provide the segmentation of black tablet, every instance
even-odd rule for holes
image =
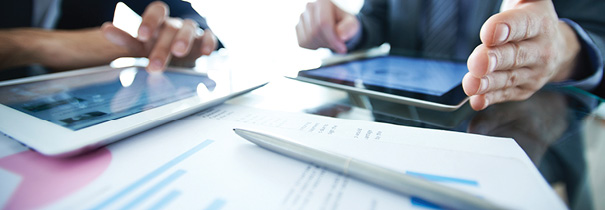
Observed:
[[[300,71],[294,79],[326,86],[342,89],[347,91],[366,95],[384,100],[444,111],[456,110],[468,100],[468,96],[464,93],[461,83],[463,77],[468,71],[466,63],[461,62],[436,60],[389,55],[345,62],[313,69]]]

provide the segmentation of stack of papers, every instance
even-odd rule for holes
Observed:
[[[235,134],[233,128],[251,129],[294,139],[316,148],[348,156],[469,192],[478,196],[514,209],[562,209],[566,208],[523,151],[513,139],[400,126],[374,122],[338,119],[305,114],[270,111],[234,105],[222,105],[126,139],[85,155],[67,159],[58,159],[42,156],[5,137],[0,137],[0,192],[0,207],[8,209],[192,209],[396,209],[419,209],[435,207],[419,198],[403,196],[346,176],[266,150],[248,142]]]

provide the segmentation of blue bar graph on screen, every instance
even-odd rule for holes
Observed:
[[[129,193],[141,187],[160,175],[167,171],[184,160],[188,158],[214,142],[213,140],[208,139],[199,144],[187,151],[164,164],[133,183],[127,186],[112,196],[103,201],[96,206],[90,209],[97,210],[104,209]],[[183,174],[177,175],[179,176]]]
[[[478,181],[472,180],[459,178],[443,176],[431,174],[422,173],[410,171],[406,171],[406,174],[410,175],[430,181],[436,182],[447,183],[455,183],[470,186],[478,187],[479,185]],[[411,196],[411,201],[412,205],[422,207],[433,209],[441,209],[440,207],[434,204],[417,197]]]

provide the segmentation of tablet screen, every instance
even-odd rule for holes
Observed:
[[[212,91],[216,85],[214,81],[203,75],[172,72],[168,71],[161,74],[148,74],[144,68],[133,67],[131,68],[114,70],[42,81],[18,84],[0,87],[0,103],[40,119],[45,120],[75,131],[84,128],[107,121],[117,119],[157,107],[205,92]]]
[[[369,59],[356,61],[300,72],[298,76],[305,76],[357,87],[362,88],[367,88],[372,86],[391,89],[425,94],[435,96],[441,96],[460,84],[463,77],[468,71],[465,64],[453,62],[394,56],[385,56]]]

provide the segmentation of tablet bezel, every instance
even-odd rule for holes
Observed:
[[[383,55],[374,57],[358,59],[356,60],[324,66],[318,68],[306,70],[301,70],[296,77],[288,77],[288,78],[343,90],[350,92],[369,96],[375,98],[392,102],[416,106],[424,108],[442,111],[453,111],[461,107],[470,98],[464,93],[461,83],[440,96],[436,96],[422,93],[388,88],[380,86],[364,84],[365,88],[357,87],[355,86],[354,82],[312,75],[305,74],[306,71],[314,71],[319,70],[324,67],[347,64],[345,63],[362,61],[372,59],[377,59],[387,57],[401,57],[403,56],[391,55]],[[445,61],[433,60],[439,62],[454,62],[452,61]],[[423,59],[421,58],[412,58],[415,59]]]
[[[40,119],[0,103],[0,114],[4,120],[0,120],[0,131],[12,138],[45,155],[52,156],[70,156],[82,153],[89,150],[97,148],[148,129],[194,113],[208,107],[219,104],[231,98],[242,94],[264,85],[267,82],[251,82],[247,85],[236,85],[228,84],[224,80],[217,83],[215,88],[210,95],[204,95],[206,101],[196,95],[121,118],[108,121],[84,128],[75,131],[48,121]],[[116,71],[140,66],[132,66],[117,68],[113,68],[109,66],[96,67],[60,73],[39,76],[9,81],[0,82],[1,86],[33,82],[96,73],[102,71]],[[190,74],[205,74],[183,69],[169,68],[171,71]]]

